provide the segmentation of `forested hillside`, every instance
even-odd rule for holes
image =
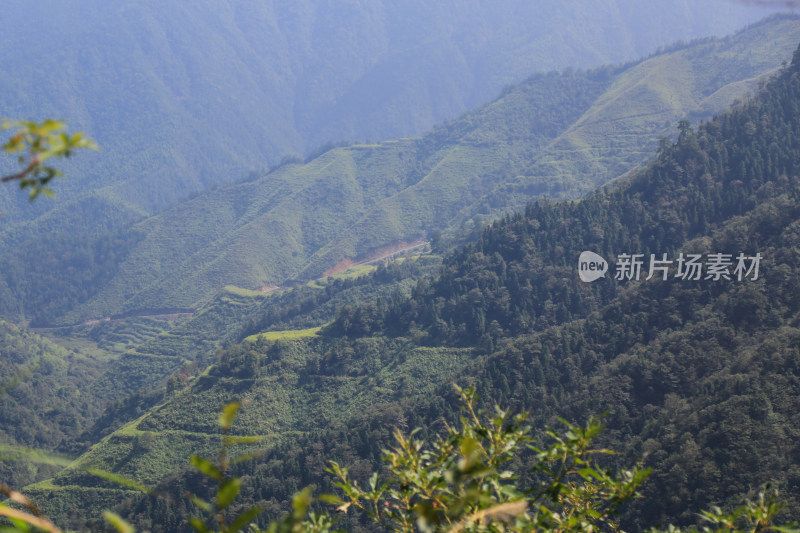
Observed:
[[[0,456],[12,460],[15,455],[3,446],[12,445],[28,447],[44,451],[53,450],[72,441],[98,417],[109,399],[92,395],[86,388],[101,374],[108,364],[108,358],[96,353],[90,355],[75,349],[66,349],[49,340],[0,320],[0,395],[2,402],[0,413]],[[14,486],[20,486],[51,475],[59,469],[19,460],[0,461],[0,480]]]
[[[235,398],[245,403],[239,432],[263,436],[264,455],[236,470],[244,477],[247,499],[263,504],[269,514],[287,511],[289,494],[309,483],[326,488],[325,458],[351,466],[354,477],[363,480],[375,467],[380,448],[390,444],[392,428],[435,430],[458,409],[450,383],[475,385],[486,399],[529,411],[536,424],[553,423],[558,415],[578,420],[607,411],[605,443],[621,451],[619,465],[641,460],[655,469],[644,499],[625,510],[622,526],[635,531],[660,523],[694,523],[701,508],[730,502],[762,482],[774,481],[788,502],[787,517],[800,513],[797,428],[800,409],[800,290],[796,273],[800,259],[800,47],[791,62],[752,99],[695,129],[683,122],[675,143],[663,142],[655,158],[642,171],[575,202],[539,202],[488,227],[479,240],[448,256],[437,279],[418,282],[412,291],[341,308],[322,334],[281,340],[259,337],[219,352],[218,364],[172,391],[173,398],[115,432],[51,481],[27,489],[48,509],[61,514],[82,502],[89,516],[97,516],[91,503],[111,504],[121,491],[81,471],[93,464],[154,484],[177,496],[197,481],[181,472],[187,452],[213,449],[217,406]],[[140,496],[119,505],[118,510],[153,530],[174,531],[183,509]],[[578,278],[578,256],[588,249],[612,263],[607,276],[587,284]],[[616,276],[627,254],[643,254],[642,276]],[[672,261],[664,279],[660,270],[647,280],[650,254]],[[679,274],[690,254],[699,254],[702,273],[696,278]],[[739,253],[750,262],[760,255],[759,272],[735,270]],[[247,327],[269,328],[270,319]]]
[[[477,243],[450,257],[436,282],[419,288],[411,300],[388,308],[368,304],[344,310],[327,332],[333,335],[415,334],[422,342],[440,345],[476,344],[491,355],[474,363],[454,380],[478,383],[503,403],[526,407],[543,420],[556,416],[582,417],[608,410],[609,442],[614,449],[626,449],[628,461],[640,456],[656,470],[643,501],[626,516],[635,531],[658,521],[691,522],[699,509],[712,503],[728,502],[757,484],[775,480],[791,502],[789,516],[798,512],[796,421],[799,400],[797,267],[798,257],[800,130],[800,53],[796,52],[792,67],[755,100],[701,126],[696,133],[685,126],[675,147],[664,147],[646,172],[615,188],[597,192],[579,203],[531,206],[526,213],[497,222]],[[665,254],[674,259],[681,253],[763,255],[764,261],[758,280],[676,279],[674,267],[667,280],[622,281],[611,275],[590,285],[577,279],[577,257],[583,250],[593,250],[617,264],[624,253]]]
[[[110,237],[87,236],[78,253],[51,253],[38,223],[13,238],[0,236],[6,252],[1,255],[0,310],[10,316],[33,318],[35,324],[74,323],[93,318],[152,309],[196,307],[227,283],[250,289],[315,278],[344,258],[358,258],[391,243],[429,237],[435,229],[458,235],[510,210],[521,209],[533,196],[576,197],[639,166],[657,146],[659,139],[673,133],[677,120],[707,118],[747,92],[789,58],[800,35],[796,17],[773,18],[725,39],[694,42],[634,64],[588,71],[540,74],[507,89],[498,99],[421,137],[333,149],[303,163],[289,163],[269,173],[205,193]],[[76,258],[84,259],[81,279],[70,274]],[[64,298],[54,298],[44,287],[57,287]],[[48,262],[36,260],[43,249]],[[32,250],[21,256],[15,250]]]

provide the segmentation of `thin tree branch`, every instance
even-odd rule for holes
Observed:
[[[24,179],[27,175],[34,171],[39,164],[39,161],[33,160],[28,166],[18,173],[0,177],[0,183],[4,183],[16,180],[20,180]]]

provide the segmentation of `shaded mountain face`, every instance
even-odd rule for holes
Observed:
[[[800,261],[800,47],[792,63],[751,100],[695,129],[685,122],[675,143],[665,142],[644,170],[575,202],[539,202],[490,226],[475,242],[446,257],[439,277],[420,281],[407,293],[342,307],[320,336],[272,342],[264,338],[232,347],[219,354],[219,363],[178,391],[172,399],[112,435],[47,485],[30,488],[46,507],[55,510],[125,501],[119,509],[143,523],[177,524],[176,509],[114,489],[81,473],[79,466],[110,467],[179,496],[191,479],[177,472],[188,450],[210,452],[216,444],[215,406],[236,398],[247,402],[238,432],[263,435],[265,454],[236,472],[246,477],[245,498],[279,514],[291,492],[313,482],[323,493],[331,488],[324,472],[326,458],[352,466],[355,478],[368,479],[380,450],[390,444],[393,428],[435,430],[442,421],[458,416],[451,382],[473,385],[487,398],[530,412],[535,424],[553,423],[558,415],[578,420],[607,411],[605,444],[621,451],[620,464],[641,460],[655,469],[642,501],[633,502],[621,519],[626,530],[642,530],[663,523],[692,524],[699,510],[718,503],[733,504],[747,489],[772,480],[788,503],[787,516],[796,516],[800,507],[797,428],[800,409],[800,303],[797,271]],[[626,253],[674,259],[665,278],[617,275]],[[593,251],[612,263],[607,277],[588,282],[579,277],[579,258],[584,251]],[[725,276],[714,275],[715,254],[761,258],[759,271],[737,276],[732,261]],[[704,272],[694,280],[680,275],[678,257],[699,254]],[[282,317],[262,307],[257,315]]]
[[[576,197],[637,167],[656,147],[659,139],[673,133],[677,120],[707,118],[756,86],[790,56],[800,35],[796,17],[784,17],[769,20],[725,39],[697,42],[631,65],[581,72],[541,74],[506,89],[498,99],[420,137],[333,149],[303,164],[292,163],[240,183],[211,190],[134,226],[130,231],[99,239],[79,234],[66,238],[38,236],[41,231],[57,233],[62,220],[56,215],[44,217],[14,238],[6,235],[2,274],[0,308],[5,314],[38,318],[38,323],[58,322],[67,323],[145,309],[193,307],[228,283],[251,289],[288,280],[314,278],[343,259],[360,257],[397,241],[424,238],[437,229],[455,233],[512,210],[539,196]],[[68,253],[73,240],[80,252]],[[92,209],[105,210],[99,200]]]

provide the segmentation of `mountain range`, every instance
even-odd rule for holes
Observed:
[[[437,229],[448,235],[461,235],[504,213],[523,208],[535,196],[575,198],[638,167],[658,145],[659,140],[673,134],[678,120],[705,120],[756,88],[787,59],[800,36],[796,17],[781,16],[759,23],[727,38],[696,41],[630,64],[587,71],[540,74],[505,89],[499,98],[433,130],[424,136],[334,148],[304,162],[290,161],[268,173],[258,174],[238,183],[217,187],[124,229],[100,234],[104,225],[95,226],[91,233],[60,233],[61,225],[91,214],[75,211],[67,218],[55,212],[13,233],[0,234],[4,252],[0,257],[0,311],[8,317],[33,319],[36,325],[76,323],[95,318],[168,309],[193,309],[228,283],[251,290],[315,278],[343,260],[360,260],[389,245],[429,238]],[[102,203],[92,202],[92,211],[105,212]]]
[[[644,167],[576,201],[541,200],[495,222],[474,240],[446,255],[436,276],[425,275],[424,257],[268,294],[230,288],[172,331],[156,335],[118,360],[201,362],[195,370],[186,365],[152,408],[135,418],[122,416],[98,433],[99,441],[57,476],[26,489],[46,510],[73,526],[110,504],[146,529],[174,531],[187,509],[111,485],[85,471],[96,466],[154,485],[177,500],[196,481],[185,471],[188,452],[210,453],[217,445],[216,413],[221,403],[238,398],[244,406],[235,434],[259,435],[262,455],[235,470],[247,487],[243,496],[275,515],[283,510],[291,493],[312,482],[322,491],[332,489],[324,471],[327,458],[350,466],[354,479],[367,480],[381,450],[391,443],[392,430],[420,427],[427,436],[458,415],[451,382],[475,386],[486,400],[530,412],[534,425],[554,424],[559,416],[580,420],[606,411],[604,444],[621,451],[609,466],[641,461],[655,469],[644,496],[623,512],[620,525],[634,531],[665,523],[693,524],[700,508],[734,502],[751,487],[771,480],[782,490],[787,516],[796,516],[800,503],[797,435],[800,370],[797,346],[800,303],[797,277],[800,217],[800,51],[798,47],[791,61],[750,98],[695,128],[683,121],[675,141],[663,141]],[[606,277],[590,282],[580,281],[579,256],[591,250],[612,264]],[[668,266],[664,276],[635,275],[619,266],[636,255]],[[187,332],[193,329],[235,342],[216,347]],[[699,257],[700,275],[686,275],[685,260]],[[760,268],[737,273],[738,255]]]
[[[600,445],[618,451],[604,463],[614,469],[639,462],[654,469],[641,498],[628,504],[619,518],[622,528],[639,531],[667,523],[693,525],[701,508],[731,505],[767,481],[780,488],[787,518],[800,515],[800,351],[800,177],[800,25],[795,15],[774,16],[729,36],[679,43],[631,63],[537,74],[506,86],[495,99],[421,134],[413,129],[458,111],[480,90],[463,79],[501,79],[490,59],[474,60],[463,34],[441,30],[454,6],[376,4],[307,2],[288,5],[202,3],[186,8],[124,1],[113,6],[88,1],[78,23],[59,2],[45,2],[50,22],[27,22],[0,39],[0,53],[26,30],[48,31],[76,46],[99,33],[105,40],[76,55],[62,51],[43,52],[39,75],[53,83],[51,94],[92,94],[96,99],[72,97],[74,108],[103,128],[150,119],[153,140],[131,136],[118,161],[98,163],[96,181],[65,180],[61,205],[22,207],[5,195],[0,230],[0,315],[25,324],[0,321],[0,481],[21,488],[64,529],[102,529],[101,511],[111,508],[145,531],[182,531],[193,508],[183,495],[205,489],[186,459],[193,453],[213,457],[221,443],[216,415],[223,404],[238,399],[243,407],[232,433],[258,437],[231,450],[256,454],[230,470],[242,481],[241,503],[261,506],[261,524],[288,511],[292,494],[310,484],[319,492],[335,492],[326,461],[337,460],[362,484],[383,467],[378,459],[398,429],[430,438],[460,416],[453,383],[477,388],[484,408],[501,405],[527,413],[537,429],[600,415],[605,425]],[[269,54],[271,49],[245,31],[270,27],[274,55],[284,45],[316,59],[313,67],[283,66],[299,76],[292,128],[269,139],[250,123],[281,107],[257,104],[226,117],[220,108],[195,98],[207,82],[240,99],[242,87],[266,91],[268,70],[242,75],[241,65],[283,64],[272,56],[257,64],[247,53]],[[541,33],[570,8],[604,20],[626,46],[587,44],[601,39],[571,16],[572,26],[554,25],[577,40],[562,58],[579,55],[585,66],[659,38],[624,30],[641,4],[620,2],[551,6],[550,20],[519,16],[515,24],[540,24]],[[368,82],[387,69],[407,78],[383,53],[397,41],[431,56],[416,68],[440,70],[452,100],[450,111],[435,105],[417,115],[394,103],[421,95],[405,86],[376,91]],[[324,147],[236,181],[231,176],[282,143],[299,154],[308,150],[303,131],[351,131],[371,104],[404,116],[385,119],[413,136],[372,123],[377,141]],[[524,53],[540,58],[541,49],[528,42],[500,42],[495,34],[537,36],[502,23],[502,6],[488,10],[469,34],[524,71]],[[158,97],[147,110],[113,104],[101,113],[102,79],[80,73],[113,63],[123,77],[148,75],[123,90]],[[646,27],[665,31],[673,17],[689,34],[719,23],[711,1],[692,10],[684,3],[653,4],[671,15]],[[353,72],[337,66],[348,57],[349,33],[370,36],[376,55]],[[51,105],[22,78],[0,83],[22,102]],[[431,24],[399,36],[377,22],[414,15]],[[90,473],[95,467],[157,489],[149,495]],[[213,57],[240,58],[234,77],[202,68]],[[241,145],[224,131],[226,119],[251,134]],[[362,21],[389,33],[358,32],[340,21]],[[0,58],[22,73],[24,54],[1,53]],[[588,253],[603,276],[580,277]],[[279,40],[285,28],[314,29],[307,35]],[[194,51],[185,46],[205,28],[208,42]],[[206,161],[185,159],[185,154],[204,150],[201,138],[210,146]],[[12,0],[7,13],[22,20],[25,6]],[[341,521],[350,530],[360,529],[357,513]],[[129,62],[114,61],[127,42]],[[208,168],[230,164],[219,176]]]
[[[230,182],[274,164],[286,155],[304,155],[326,142],[387,139],[418,134],[492,98],[505,84],[517,82],[534,72],[566,68],[585,68],[635,59],[675,40],[727,34],[774,11],[716,0],[657,2],[645,10],[633,0],[573,0],[532,4],[522,1],[433,2],[426,0],[334,3],[321,0],[290,2],[193,2],[191,9],[177,1],[84,1],[76,8],[55,0],[47,0],[34,12],[24,0],[8,0],[3,7],[4,32],[0,39],[0,106],[4,118],[62,118],[99,141],[104,150],[92,158],[78,158],[68,172],[76,178],[59,184],[59,201],[28,207],[25,196],[0,190],[0,232],[16,221],[38,217],[52,208],[63,214],[88,209],[96,201],[117,212],[106,223],[123,224],[154,213],[214,183]],[[78,225],[84,230],[109,214],[99,212]]]

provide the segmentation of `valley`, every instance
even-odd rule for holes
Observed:
[[[687,531],[702,526],[702,510],[735,507],[767,485],[777,488],[783,507],[773,518],[782,525],[800,517],[800,114],[800,15],[781,13],[726,36],[677,43],[630,63],[546,72],[509,84],[495,97],[420,134],[333,146],[240,179],[197,188],[192,196],[154,210],[120,193],[121,180],[92,201],[120,218],[87,231],[51,231],[61,214],[60,207],[0,231],[0,487],[18,488],[64,531],[100,531],[109,528],[109,509],[141,531],[216,530],[254,506],[253,530],[330,531],[319,518],[308,518],[298,498],[316,498],[308,509],[336,518],[346,531],[393,530],[368,519],[369,510],[323,494],[342,494],[331,461],[348,469],[353,486],[365,491],[397,467],[380,459],[398,446],[398,433],[429,441],[471,418],[458,387],[476,390],[475,407],[498,416],[497,405],[528,416],[524,424],[541,437],[551,428],[598,419],[604,428],[596,437],[599,469],[625,476],[633,464],[650,470],[636,497],[621,498],[618,517],[598,519],[597,530],[662,531],[670,524]],[[720,252],[760,259],[758,275],[682,279],[675,269],[644,281],[615,271],[630,255],[709,258]],[[531,494],[508,490],[476,505],[474,517],[441,530],[525,529],[513,520],[546,512],[526,507],[505,516],[510,503],[536,501]],[[445,487],[462,474],[475,494],[484,471],[469,469],[486,429],[441,445],[450,455]],[[536,439],[511,459],[502,478],[533,487],[552,473],[536,469],[542,443]],[[296,109],[296,119],[308,128],[370,91],[355,81],[327,111],[309,87],[313,109]],[[407,530],[435,531],[426,520],[447,515],[419,494],[404,504],[422,517]],[[609,264],[606,276],[581,277],[579,260],[587,251]],[[402,487],[374,498],[376,513],[402,508]],[[147,9],[123,2],[126,14],[146,19]],[[379,9],[353,4],[353,13],[379,18]],[[589,486],[603,476],[573,467]],[[310,16],[312,4],[300,3],[298,18]],[[497,431],[512,434],[516,424],[500,423]],[[301,142],[287,129],[280,142]],[[282,522],[295,509],[295,529]],[[743,531],[743,521],[720,531]],[[173,51],[179,40],[164,32]],[[190,520],[206,512],[204,526]]]

